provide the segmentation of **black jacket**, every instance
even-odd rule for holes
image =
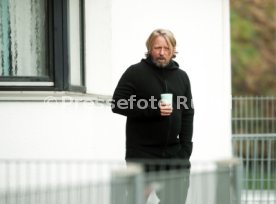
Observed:
[[[192,145],[193,123],[194,110],[192,106],[192,97],[190,83],[187,74],[183,70],[179,69],[179,65],[175,61],[171,61],[171,63],[164,68],[160,68],[154,65],[149,57],[136,64],[129,67],[121,77],[115,90],[112,101],[112,112],[127,116],[126,129],[126,159],[137,158],[141,159],[150,158],[180,158],[189,159],[192,152]],[[169,116],[161,116],[158,104],[162,93],[173,93],[173,113]],[[133,103],[130,102],[132,96]],[[181,103],[177,104],[178,99]]]

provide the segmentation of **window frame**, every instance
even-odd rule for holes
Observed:
[[[47,27],[48,33],[46,37],[46,42],[47,56],[46,65],[49,70],[49,77],[18,77],[0,76],[0,91],[63,91],[86,92],[85,81],[85,58],[84,54],[85,46],[85,17],[84,0],[79,0],[80,4],[80,46],[80,57],[81,65],[80,63],[81,80],[82,84],[78,86],[70,84],[70,55],[68,48],[70,47],[69,36],[69,0],[47,0]]]

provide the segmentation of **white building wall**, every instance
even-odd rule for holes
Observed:
[[[231,157],[231,133],[230,106],[231,102],[230,63],[229,14],[229,5],[228,0],[172,0],[168,1],[148,0],[131,1],[127,0],[86,0],[86,77],[88,93],[106,95],[111,95],[121,75],[128,66],[141,60],[146,52],[145,43],[146,39],[152,30],[156,28],[167,28],[173,31],[178,43],[177,48],[178,54],[176,60],[190,77],[194,99],[195,111],[194,136],[194,151],[191,160],[214,160]],[[113,114],[109,107],[90,103],[44,103],[39,100],[35,102],[0,102],[0,124],[1,128],[0,137],[0,157],[5,158],[99,158],[123,159],[125,147],[125,117]],[[43,97],[54,94],[47,92]],[[20,93],[16,97],[25,95]]]

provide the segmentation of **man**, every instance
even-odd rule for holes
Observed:
[[[146,59],[142,59],[140,62],[129,67],[121,77],[115,90],[112,101],[112,112],[127,116],[126,129],[126,160],[145,159],[174,159],[189,160],[192,152],[192,145],[193,123],[194,110],[192,106],[192,97],[190,83],[188,76],[184,71],[180,69],[178,63],[173,60],[176,56],[176,41],[172,32],[164,29],[157,29],[152,32],[146,42],[147,51],[146,55]],[[173,94],[173,104],[159,103],[161,94],[168,93]]]

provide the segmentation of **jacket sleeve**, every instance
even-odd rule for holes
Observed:
[[[136,89],[136,85],[134,81],[135,77],[137,77],[133,71],[130,66],[125,72],[122,76],[118,83],[117,87],[116,87],[112,98],[111,107],[113,112],[119,114],[130,117],[156,117],[160,116],[160,110],[157,104],[157,102],[153,106],[149,104],[152,103],[146,99],[148,101],[148,105],[147,107],[142,109],[137,106]]]
[[[187,87],[185,95],[186,101],[186,106],[183,106],[182,109],[182,116],[181,127],[181,131],[179,136],[181,145],[181,149],[179,152],[179,157],[187,159],[189,159],[192,153],[193,145],[192,139],[193,133],[193,127],[194,109],[192,100],[192,96],[190,82],[188,77],[186,74],[186,85]]]

